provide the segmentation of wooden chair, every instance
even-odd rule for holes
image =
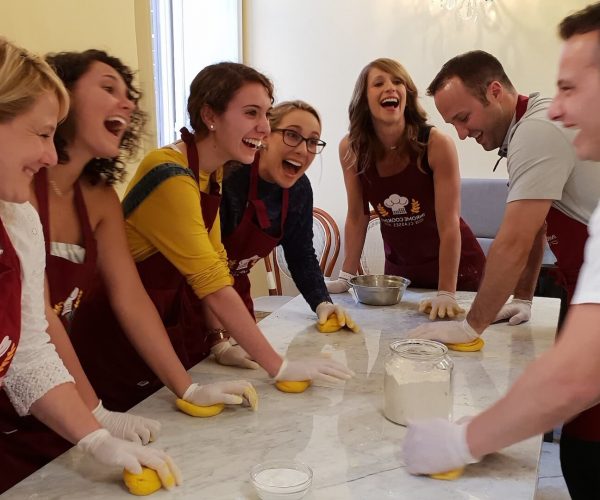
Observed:
[[[383,242],[380,229],[380,219],[375,211],[371,211],[364,244],[361,254],[359,265],[359,274],[384,274],[385,262],[385,258]]]
[[[316,207],[313,210],[313,243],[321,271],[327,276],[331,276],[333,270],[340,251],[340,232],[335,220],[325,211]],[[254,299],[255,311],[271,312],[293,298],[291,296],[284,296],[282,281],[286,279],[293,283],[287,264],[282,246],[277,246],[264,260],[267,276],[269,296],[259,297]],[[269,298],[280,295],[281,299]]]

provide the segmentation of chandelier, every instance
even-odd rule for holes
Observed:
[[[459,16],[465,20],[471,20],[475,21],[479,15],[486,14],[486,11],[491,8],[494,0],[430,0],[432,6],[438,7],[450,11],[456,11],[459,15]]]

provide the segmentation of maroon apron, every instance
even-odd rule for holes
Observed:
[[[547,236],[549,245],[557,259],[557,282],[566,290],[568,304],[572,300],[580,270],[584,260],[584,249],[588,235],[587,226],[569,217],[554,207],[551,207],[547,217]],[[600,404],[585,411],[563,426],[562,433],[566,436],[586,441],[600,441]]]
[[[435,193],[433,173],[427,161],[427,154],[424,154],[421,163],[424,173],[418,168],[416,155],[412,155],[408,166],[398,174],[380,178],[375,165],[359,176],[362,185],[364,210],[365,214],[369,214],[368,203],[372,205],[379,217],[385,255],[385,273],[404,277],[411,280],[411,285],[416,287],[437,289],[439,277],[439,247],[440,243],[435,212]],[[485,256],[470,227],[460,218],[461,254],[457,279],[457,290],[477,291],[485,265]],[[427,144],[430,128],[421,130],[419,140]]]
[[[567,300],[569,305],[573,296],[580,270],[584,260],[584,250],[588,235],[587,226],[576,220],[566,215],[552,205],[546,218],[547,226],[547,240],[550,248],[557,259],[557,269],[555,273],[558,283],[567,291]],[[596,405],[582,413],[563,426],[562,433],[567,436],[588,441],[600,441],[600,405]],[[517,123],[521,118],[527,107],[528,98],[520,95],[517,105],[516,116]]]
[[[21,270],[18,257],[4,226],[0,218],[0,302],[2,306],[0,310],[0,387],[1,380],[6,374],[13,358],[20,339],[21,321]]]
[[[284,232],[284,226],[288,211],[289,189],[282,189],[281,224],[279,236],[271,236],[266,231],[271,225],[264,202],[258,196],[259,166],[259,155],[258,153],[250,169],[250,183],[246,207],[240,223],[223,241],[227,253],[230,272],[235,279],[234,287],[241,297],[250,313],[254,316],[253,302],[251,297],[250,288],[249,272],[256,262],[265,257],[279,244]]]
[[[125,411],[141,401],[163,386],[161,382],[138,354],[127,338],[113,312],[106,291],[98,283],[88,300],[83,301],[73,323],[74,341],[79,358],[94,388],[106,407],[112,410]],[[159,252],[136,264],[136,266],[145,289],[161,317],[173,347],[184,367],[188,369],[207,357],[210,353],[210,345],[206,337],[207,327],[199,298],[188,284],[185,277]],[[211,176],[210,193],[200,193],[201,209],[206,226],[209,231],[216,218],[220,203],[220,184]],[[199,178],[198,157],[193,135],[182,128],[182,140],[186,143],[188,164],[197,182]]]
[[[74,187],[75,205],[81,227],[85,252],[84,263],[75,263],[50,254],[50,218],[48,200],[47,169],[41,169],[35,177],[34,182],[39,214],[43,229],[46,249],[46,273],[48,280],[51,304],[69,333],[72,319],[82,297],[92,284],[96,268],[96,244],[80,186],[77,182]],[[4,479],[0,480],[0,492],[23,479],[70,448],[71,444],[32,416],[20,417],[13,408],[5,393],[0,393],[0,437],[2,452],[10,455],[8,462],[4,462],[2,469]]]

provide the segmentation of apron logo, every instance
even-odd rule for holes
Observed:
[[[420,211],[420,203],[416,200],[415,199],[411,199],[411,213],[414,214],[418,214]]]
[[[8,336],[5,336],[0,343],[0,359],[5,355],[5,359],[0,363],[0,374],[4,373],[5,370],[10,363],[13,357],[16,350],[16,346]],[[0,382],[1,384],[2,377],[0,377]]]
[[[384,201],[384,205],[388,208],[392,210],[393,215],[402,215],[407,213],[405,208],[409,201],[407,197],[401,196],[397,194],[392,194]]]
[[[259,261],[261,257],[257,255],[255,255],[247,259],[242,259],[239,261],[231,260],[229,266],[232,273],[240,273],[244,274],[249,272],[252,267]]]
[[[384,206],[377,204],[376,209],[380,217],[382,224],[393,227],[406,227],[418,225],[424,221],[426,213],[422,212],[420,202],[414,198],[410,199],[395,193],[389,196],[383,203]]]
[[[54,306],[54,310],[57,315],[66,317],[67,321],[70,322],[75,311],[77,309],[84,292],[77,287],[75,287],[69,295],[66,300],[58,303]]]

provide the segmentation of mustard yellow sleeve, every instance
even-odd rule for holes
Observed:
[[[200,206],[200,194],[198,186],[192,178],[185,176],[170,177],[153,190],[128,218],[128,223],[134,227],[136,232],[158,251],[164,255],[184,276],[200,299],[222,288],[233,284],[233,279],[229,272],[225,251],[220,239],[220,221],[218,215],[209,233],[205,225]]]

